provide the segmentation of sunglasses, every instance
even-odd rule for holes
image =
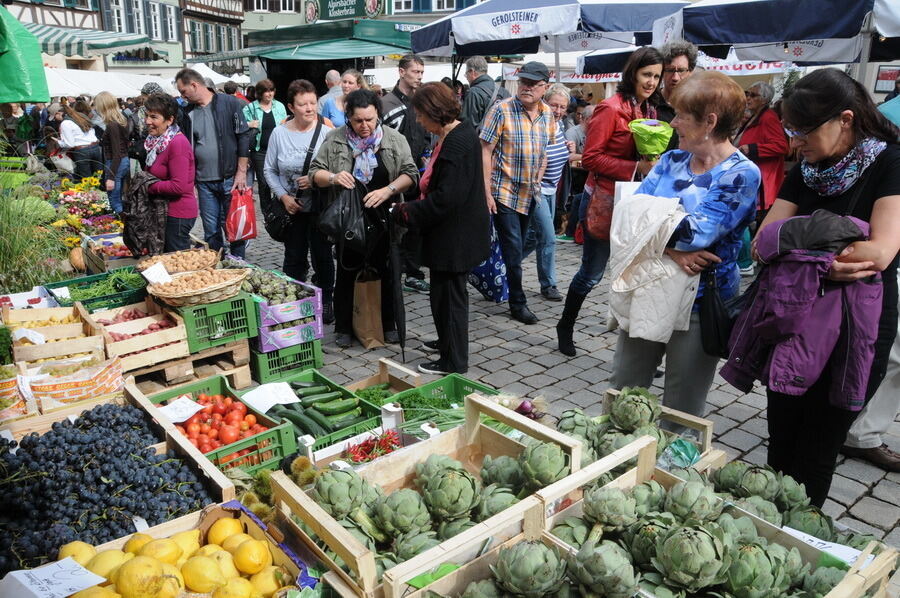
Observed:
[[[783,127],[785,132],[789,139],[799,138],[803,140],[822,126],[837,117],[839,115],[834,115],[825,119],[815,126],[804,131],[799,131],[788,126]]]

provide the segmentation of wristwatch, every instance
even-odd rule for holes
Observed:
[[[390,190],[392,195],[397,193],[397,189],[392,183],[388,185],[389,190]]]
[[[331,173],[329,177],[329,185],[333,185],[336,175],[335,173]]]

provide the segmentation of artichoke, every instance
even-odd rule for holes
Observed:
[[[669,473],[677,477],[683,481],[690,481],[699,482],[706,485],[710,485],[710,482],[706,475],[692,468],[676,468],[678,467],[670,469]]]
[[[679,526],[679,523],[675,516],[670,513],[651,513],[645,518],[639,520],[625,531],[622,540],[624,546],[633,557],[635,565],[642,569],[652,570],[652,560],[656,555],[656,544],[659,536],[667,534],[669,530]]]
[[[819,539],[830,542],[834,540],[835,531],[832,518],[816,507],[811,505],[806,506],[793,509],[784,514],[783,525],[787,526],[811,535]]]
[[[684,520],[708,521],[717,519],[721,513],[724,505],[723,501],[716,495],[711,486],[695,481],[681,481],[670,488],[665,500],[665,510]]]
[[[789,584],[785,577],[780,561],[771,558],[764,545],[755,542],[739,544],[733,555],[733,559],[727,573],[724,587],[737,598],[764,598],[775,595],[779,595]]]
[[[665,585],[661,575],[656,572],[648,572],[643,574],[639,583],[640,588],[651,595],[655,598],[685,598],[685,594],[683,590],[673,590]]]
[[[563,433],[572,436],[589,437],[590,432],[594,425],[590,418],[584,414],[583,410],[579,408],[574,408],[563,411],[557,423],[557,429]]]
[[[438,538],[443,541],[455,536],[477,525],[473,520],[466,518],[464,519],[457,519],[448,521],[444,521],[440,523],[437,529]]]
[[[594,483],[594,487],[602,487],[607,485],[611,483],[617,479],[618,475],[615,473],[610,471],[605,473],[598,477]]]
[[[656,454],[659,458],[665,450],[668,444],[668,438],[664,431],[654,424],[650,424],[636,428],[632,434],[636,438],[643,436],[652,436],[657,442]]]
[[[610,407],[609,418],[611,423],[616,427],[625,432],[631,433],[637,428],[654,423],[658,418],[661,412],[658,398],[643,388],[633,388],[625,387],[613,400]]]
[[[551,594],[551,598],[581,598],[581,595],[577,586],[571,583],[565,583],[565,581],[562,585],[555,593]]]
[[[499,551],[496,563],[491,568],[501,588],[517,596],[525,598],[543,598],[558,589],[565,576],[567,563],[562,559],[557,550],[537,541],[524,541]]]
[[[573,439],[581,441],[582,456],[581,457],[581,467],[584,468],[599,459],[598,456],[594,450],[592,445],[587,438],[575,435],[571,435]]]
[[[474,514],[475,520],[481,522],[513,505],[520,501],[510,489],[492,484],[483,489],[480,503],[475,510]]]
[[[375,522],[382,531],[393,536],[413,531],[431,529],[431,517],[420,494],[411,489],[403,488],[379,499],[375,506]]]
[[[519,458],[525,478],[527,486],[534,490],[550,485],[568,475],[570,469],[567,463],[567,456],[559,446],[553,443],[541,443],[531,444],[524,449]]]
[[[443,455],[431,454],[424,462],[416,463],[416,477],[414,482],[420,490],[424,490],[429,479],[444,470],[448,469],[464,471],[464,468],[459,461]]]
[[[583,503],[584,519],[603,531],[608,532],[621,531],[637,521],[636,507],[635,499],[617,488],[592,486],[584,492]]]
[[[805,485],[798,482],[792,477],[783,473],[780,478],[781,491],[774,501],[781,511],[788,511],[792,509],[806,506],[811,502],[806,492]]]
[[[575,554],[569,556],[570,577],[578,583],[583,597],[629,598],[637,592],[639,576],[634,570],[627,552],[617,544],[606,540],[598,542],[589,539]]]
[[[820,567],[805,576],[802,586],[804,590],[810,598],[821,598],[828,594],[846,575],[846,571],[831,567]]]
[[[651,512],[662,511],[666,496],[666,491],[664,487],[654,480],[649,480],[633,487],[630,492],[636,503],[635,511],[638,516],[643,516]]]
[[[737,506],[766,521],[777,527],[781,528],[782,522],[782,515],[775,504],[758,496],[753,495],[742,499],[738,499],[735,503]]]
[[[384,496],[384,492],[381,486],[376,484],[371,484],[367,482],[365,485],[363,495],[363,503],[361,507],[370,517],[374,517],[375,513],[374,509],[376,502]]]
[[[635,436],[613,428],[609,428],[601,435],[595,434],[592,440],[592,445],[598,457],[602,458],[627,445],[635,440]]]
[[[758,541],[760,536],[752,520],[748,517],[740,515],[735,516],[727,512],[723,512],[716,521],[722,528],[726,535],[732,538],[733,542],[742,542],[746,543]]]
[[[397,562],[404,562],[440,544],[434,531],[414,531],[397,536],[394,541],[393,547],[393,551],[396,556]]]
[[[480,474],[483,482],[486,485],[496,484],[496,485],[508,488],[517,494],[525,486],[525,480],[521,465],[517,459],[509,456],[502,456],[494,458],[486,455],[483,460]]]
[[[366,482],[353,470],[329,470],[316,478],[313,488],[310,492],[310,497],[331,516],[338,520],[343,519],[362,505],[366,496]]]
[[[857,533],[849,531],[835,534],[835,542],[852,547],[863,552],[870,542],[878,542],[872,551],[873,556],[881,553],[882,545],[879,539],[873,535]]]
[[[731,461],[718,470],[714,472],[711,477],[717,491],[720,492],[728,492],[733,493],[740,483],[742,477],[750,466],[750,464],[740,461]]]
[[[344,528],[358,541],[366,548],[373,552],[377,549],[374,539],[355,523],[349,520],[342,520],[337,523]],[[341,557],[329,549],[325,552],[338,566],[345,570],[349,569]]]
[[[589,525],[582,519],[578,517],[566,517],[563,521],[552,528],[550,533],[569,545],[577,549],[581,547],[587,539],[591,529]]]
[[[652,564],[663,576],[667,583],[686,589],[690,593],[696,593],[702,589],[722,583],[731,564],[730,541],[718,525],[712,522],[703,524],[690,524],[672,529],[666,534],[658,537],[656,555],[652,560]]]
[[[428,479],[427,483],[423,491],[424,501],[429,511],[434,518],[440,520],[449,520],[468,517],[469,513],[479,504],[481,487],[480,482],[465,470],[444,469]]]
[[[397,558],[393,553],[388,552],[377,554],[375,559],[377,580],[383,577],[384,572],[398,565]]]
[[[360,507],[352,512],[350,516],[361,528],[374,538],[377,543],[387,543],[389,539],[387,535],[381,530],[372,518],[367,513],[364,508]]]
[[[744,497],[754,495],[773,502],[781,492],[781,482],[777,473],[768,466],[750,466],[742,475],[737,485],[732,492],[735,496]]]
[[[773,542],[766,547],[771,561],[778,562],[782,569],[788,587],[800,586],[809,568],[809,564],[804,564],[800,554],[797,548],[793,547],[789,549],[779,544]]]
[[[504,598],[506,595],[493,579],[478,581],[474,581],[470,583],[458,598]]]

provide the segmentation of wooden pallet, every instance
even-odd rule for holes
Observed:
[[[146,394],[151,394],[197,381],[215,375],[228,376],[230,385],[235,389],[245,388],[251,384],[250,362],[250,351],[247,339],[204,350],[185,358],[175,359],[142,368],[130,373],[135,377],[137,387]]]

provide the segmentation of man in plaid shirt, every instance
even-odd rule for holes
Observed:
[[[522,285],[522,261],[525,238],[536,197],[540,197],[540,184],[546,164],[546,147],[555,137],[555,124],[552,112],[541,100],[549,81],[549,71],[542,62],[528,62],[518,72],[519,84],[516,96],[497,103],[487,113],[480,136],[482,146],[485,192],[489,210],[493,215],[507,272],[511,317],[525,324],[534,324],[539,320],[528,308]]]

